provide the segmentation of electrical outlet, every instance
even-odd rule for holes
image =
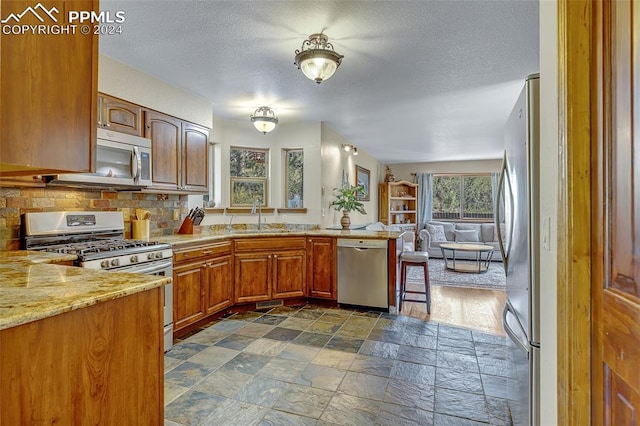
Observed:
[[[180,220],[180,210],[178,209],[174,209],[173,212],[173,220],[176,221]]]
[[[283,223],[287,223],[287,215],[283,215],[282,219]]]
[[[132,211],[128,208],[123,208],[122,211],[123,215],[123,219],[126,223],[127,222],[131,220],[130,215],[130,211]]]

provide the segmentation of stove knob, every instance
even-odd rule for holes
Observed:
[[[102,260],[100,264],[101,268],[108,268],[110,264],[109,261],[110,260]]]
[[[150,253],[147,255],[147,259],[149,260],[153,260],[154,258],[154,253]]]
[[[137,263],[138,261],[138,256],[136,255],[132,256],[131,255],[130,262],[133,263]]]
[[[155,258],[158,259],[162,259],[163,257],[163,253],[161,252],[157,252]]]
[[[119,259],[112,259],[110,263],[113,267],[119,266],[120,262],[119,263]]]

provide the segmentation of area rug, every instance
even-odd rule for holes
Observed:
[[[430,285],[465,287],[498,290],[505,290],[505,276],[502,262],[491,262],[487,272],[479,274],[471,273],[463,273],[446,270],[442,259],[429,259],[429,265]],[[423,269],[420,267],[413,267],[409,266],[407,270],[407,279],[408,283],[424,283],[424,278]]]

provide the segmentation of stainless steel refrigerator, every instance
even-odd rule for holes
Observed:
[[[538,183],[539,179],[539,74],[528,76],[516,104],[507,122],[505,132],[505,152],[502,171],[500,175],[496,222],[506,275],[507,300],[503,315],[503,326],[508,336],[509,352],[509,369],[511,377],[508,383],[508,394],[514,399],[509,403],[514,426],[539,424],[539,363],[540,343],[539,314],[539,195]]]

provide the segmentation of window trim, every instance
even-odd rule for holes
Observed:
[[[292,212],[298,212],[303,209],[306,211],[304,199],[304,153],[305,153],[303,148],[282,148],[283,170],[283,207],[278,209],[283,211],[288,210]],[[288,155],[291,152],[301,152],[303,156],[302,187],[302,207],[292,208],[288,207],[288,199],[289,185],[288,172],[289,168]]]
[[[241,146],[230,146],[229,149],[228,161],[229,169],[229,204],[230,208],[241,208],[249,206],[252,206],[253,203],[248,204],[244,203],[240,204],[236,203],[234,205],[234,193],[233,191],[234,183],[243,182],[259,182],[263,184],[264,190],[262,196],[262,200],[261,207],[269,207],[270,165],[270,149],[266,148]],[[264,153],[266,165],[265,166],[265,176],[249,176],[239,177],[231,174],[231,152],[234,150],[240,150],[258,152]]]

